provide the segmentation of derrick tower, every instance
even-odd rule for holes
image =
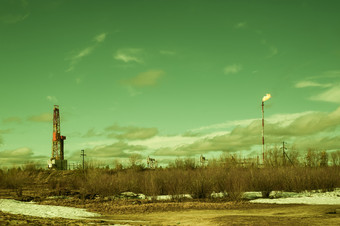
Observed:
[[[53,130],[52,147],[52,151],[51,164],[50,168],[65,169],[67,168],[67,160],[64,160],[64,140],[66,140],[66,136],[61,136],[60,129],[60,118],[59,107],[58,105],[54,105],[53,118]]]

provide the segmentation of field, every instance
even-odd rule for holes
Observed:
[[[98,225],[117,224],[140,225],[234,225],[323,225],[335,225],[339,222],[340,218],[339,214],[334,214],[335,208],[340,208],[340,205],[336,206],[322,205],[286,205],[264,204],[234,203],[223,204],[223,208],[217,204],[197,203],[180,203],[175,207],[168,203],[159,203],[154,207],[150,207],[155,204],[142,204],[139,209],[143,209],[143,212],[138,211],[133,205],[125,207],[124,213],[119,213],[119,209],[116,213],[103,213],[103,216],[96,219],[79,220],[59,218],[46,218],[18,215],[14,215],[0,212],[0,225],[13,224],[42,224],[46,225],[57,224],[62,224],[83,225],[92,223]],[[157,208],[162,210],[155,210]]]
[[[139,164],[132,164],[127,167],[118,166],[113,169],[90,167],[84,170],[80,169],[64,171],[40,169],[31,164],[20,167],[0,170],[0,199],[14,199],[26,202],[31,201],[42,205],[75,207],[82,208],[101,215],[100,217],[82,219],[50,218],[0,212],[0,224],[65,224],[82,225],[91,223],[98,224],[161,225],[228,225],[233,224],[262,225],[335,225],[340,219],[336,209],[340,209],[340,204],[330,205],[261,204],[257,203],[252,203],[244,196],[246,192],[256,192],[267,199],[272,191],[297,192],[317,190],[321,192],[333,191],[340,187],[340,168],[338,164],[328,165],[318,163],[312,164],[305,164],[297,162],[293,165],[284,165],[274,161],[269,164],[260,167],[255,164],[248,165],[240,164],[233,158],[225,158],[205,166],[197,166],[189,159],[176,160],[173,164],[165,168],[148,169]],[[158,197],[169,197],[161,202]]]

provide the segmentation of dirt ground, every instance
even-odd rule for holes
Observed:
[[[340,225],[340,214],[335,213],[335,209],[340,209],[340,205],[293,205],[260,204],[256,205],[240,205],[234,209],[216,209],[212,210],[206,209],[189,209],[174,211],[160,211],[141,213],[128,213],[106,214],[98,218],[79,220],[74,220],[58,218],[43,218],[19,215],[14,215],[6,213],[0,212],[0,225],[52,225],[86,225],[90,224],[97,225],[112,225],[116,224],[123,225],[205,225],[293,225]]]
[[[293,205],[273,205],[270,209],[266,204],[264,209],[257,205],[256,208],[245,209],[211,210],[189,210],[177,212],[158,212],[143,214],[130,214],[107,216],[106,220],[111,220],[115,223],[119,224],[127,223],[133,225],[214,225],[340,225],[340,214],[334,214],[336,208],[340,208],[340,206],[329,206]]]
[[[340,213],[335,213],[336,209],[340,210],[340,205],[327,205],[263,204],[249,203],[248,201],[240,202],[228,202],[222,200],[218,202],[212,202],[208,200],[202,201],[197,200],[178,202],[160,202],[129,200],[114,201],[90,200],[83,201],[74,197],[70,197],[66,199],[46,200],[33,200],[41,204],[48,205],[70,206],[75,207],[84,208],[92,212],[100,213],[103,216],[95,218],[71,220],[73,219],[55,218],[45,218],[12,214],[6,213],[0,211],[0,225],[112,225],[116,224],[121,225],[200,225],[204,226],[215,225],[321,225],[340,225]],[[0,198],[15,198],[15,193],[8,190],[0,190]]]

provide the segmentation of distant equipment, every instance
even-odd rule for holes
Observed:
[[[51,168],[61,170],[66,170],[67,168],[67,160],[64,159],[64,140],[66,140],[66,136],[62,136],[60,132],[60,120],[59,107],[58,105],[54,105],[53,118],[53,127],[52,148],[52,155],[51,159],[49,163],[49,168]]]
[[[151,158],[148,156],[147,159],[147,167],[150,168],[154,169],[157,168],[157,161],[155,159]]]
[[[208,161],[202,154],[200,157],[200,161],[201,165],[205,165],[206,161]]]

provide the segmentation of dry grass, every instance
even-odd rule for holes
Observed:
[[[116,196],[123,192],[141,193],[148,196],[171,195],[176,199],[181,200],[180,194],[190,194],[194,199],[207,200],[212,192],[222,192],[226,194],[229,201],[240,201],[243,193],[247,191],[261,191],[264,197],[274,190],[285,191],[298,191],[319,189],[332,190],[340,186],[340,165],[328,166],[324,164],[315,165],[317,155],[313,153],[313,164],[303,164],[303,161],[293,166],[282,166],[276,155],[272,154],[274,159],[270,161],[272,165],[259,168],[253,165],[249,166],[240,165],[236,156],[232,156],[229,160],[225,155],[221,157],[221,161],[204,167],[198,167],[190,159],[186,160],[177,159],[169,168],[146,169],[139,165],[124,169],[104,169],[92,168],[84,171],[80,170],[64,171],[42,170],[30,165],[23,168],[14,168],[0,171],[0,188],[16,191],[18,197],[21,197],[27,188],[40,188],[34,196],[46,197],[52,195],[68,195],[78,196],[84,204],[85,199],[102,198]],[[311,162],[311,152],[307,152],[306,159]]]

